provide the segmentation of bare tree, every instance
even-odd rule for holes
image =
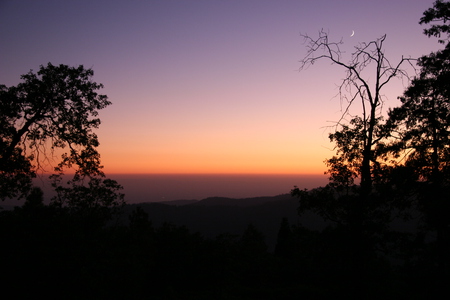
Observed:
[[[354,160],[358,161],[356,174],[361,178],[361,195],[368,195],[372,189],[373,176],[372,166],[376,161],[376,155],[374,149],[379,142],[384,137],[378,129],[383,113],[383,105],[385,100],[382,90],[395,78],[408,78],[408,74],[403,68],[406,63],[412,66],[412,58],[401,57],[396,64],[391,63],[385,55],[384,46],[386,35],[370,42],[357,45],[348,62],[344,62],[342,47],[343,41],[335,42],[329,41],[328,33],[321,29],[318,37],[314,38],[308,35],[302,35],[305,41],[307,50],[305,57],[301,61],[300,71],[320,60],[327,60],[343,68],[346,74],[339,86],[339,97],[342,103],[346,103],[341,118],[337,123],[336,130],[343,125],[345,118],[350,116],[354,122],[358,124],[360,132],[356,141],[358,155],[346,155],[345,150],[348,143],[355,142],[356,137],[352,141],[348,134],[330,134],[330,139],[337,143],[338,153],[343,158],[339,160],[340,164],[356,165]],[[361,109],[361,114],[353,117],[350,113],[350,108],[355,105],[359,102]],[[336,157],[326,162],[332,168],[333,161],[337,161]],[[339,140],[343,135],[347,138]]]

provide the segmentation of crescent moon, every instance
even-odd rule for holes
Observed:
[[[355,33],[353,29],[352,32],[352,33],[350,37],[353,37]]]

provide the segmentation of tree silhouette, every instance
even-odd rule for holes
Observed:
[[[430,28],[425,29],[424,33],[429,37],[434,36],[439,38],[438,43],[445,44],[445,48],[421,57],[418,61],[420,71],[400,98],[402,105],[389,111],[389,124],[392,128],[393,140],[388,150],[402,159],[398,167],[408,167],[417,177],[416,183],[412,189],[416,192],[419,208],[424,214],[426,225],[436,233],[437,261],[439,268],[439,280],[443,282],[450,277],[450,260],[448,254],[450,250],[450,233],[449,229],[450,203],[448,199],[450,179],[450,56],[450,44],[448,40],[450,33],[450,28],[447,23],[450,19],[450,2],[436,1],[433,7],[425,11],[423,16],[420,20],[420,24],[432,24]]]
[[[420,69],[400,98],[401,105],[388,111],[388,119],[384,121],[382,89],[394,78],[408,75],[399,68],[413,61],[402,57],[398,64],[392,66],[384,55],[383,44],[386,36],[372,42],[358,46],[349,63],[343,63],[340,48],[341,43],[330,43],[326,33],[320,32],[318,40],[304,36],[308,44],[308,52],[302,63],[302,69],[321,59],[326,59],[344,68],[347,74],[339,88],[341,100],[347,100],[348,105],[330,138],[336,145],[337,154],[326,162],[331,182],[326,187],[309,191],[296,188],[291,193],[300,197],[299,213],[312,210],[326,219],[334,222],[333,235],[340,232],[347,240],[344,253],[349,254],[347,263],[356,289],[366,290],[371,275],[385,270],[375,268],[382,260],[383,254],[390,258],[403,257],[405,264],[400,269],[412,284],[432,287],[433,293],[439,294],[446,290],[450,276],[450,203],[449,199],[450,187],[450,25],[450,2],[437,0],[433,7],[425,11],[419,23],[431,25],[423,32],[430,37],[437,37],[439,44],[445,44],[445,48],[421,57],[416,62]],[[350,109],[359,100],[362,114],[350,115]],[[372,86],[367,78],[371,78],[365,69],[374,70]],[[356,185],[358,179],[362,180],[360,186]],[[422,218],[412,219],[420,213]],[[366,295],[357,293],[357,298]],[[346,115],[350,120],[345,123]]]
[[[60,181],[62,180],[61,175],[52,175],[53,180],[52,184],[57,194],[51,200],[51,205],[60,208],[67,207],[71,213],[75,213],[86,220],[101,224],[105,221],[109,220],[112,216],[120,212],[125,203],[123,194],[119,192],[122,188],[116,181],[109,179],[105,179],[97,177],[90,177],[86,184],[81,177],[76,177],[69,181],[69,187]]]
[[[373,179],[373,165],[377,158],[374,149],[383,137],[378,129],[380,119],[382,115],[383,93],[384,88],[395,78],[407,77],[407,73],[402,68],[406,63],[411,62],[410,58],[401,57],[396,64],[392,64],[385,55],[384,50],[385,35],[376,40],[366,43],[362,43],[356,46],[349,62],[344,62],[340,48],[343,42],[329,42],[328,34],[321,29],[318,38],[313,38],[307,35],[302,35],[307,45],[307,53],[301,61],[301,69],[304,69],[319,60],[327,60],[343,68],[346,74],[339,87],[339,95],[342,102],[347,102],[342,117],[337,123],[336,127],[341,129],[330,135],[330,139],[335,142],[338,150],[337,156],[325,162],[331,167],[331,179],[335,178],[336,170],[343,169],[339,166],[345,165],[353,168],[345,168],[343,176],[348,178],[344,181],[349,182],[349,177],[354,177],[355,171],[361,181],[361,194],[366,196],[371,192]],[[359,116],[351,116],[349,111],[351,106],[355,105],[358,100],[362,111]],[[349,124],[343,124],[344,119],[350,115],[352,120]],[[348,151],[351,146],[352,152]],[[335,163],[339,164],[334,167]]]
[[[27,197],[25,202],[23,206],[23,209],[28,210],[32,210],[41,208],[44,206],[43,201],[44,201],[43,196],[43,190],[38,187],[34,187],[31,191]]]
[[[375,257],[375,252],[384,236],[391,216],[391,204],[389,198],[377,196],[378,191],[374,189],[374,183],[380,184],[386,158],[383,150],[389,136],[385,129],[383,118],[385,97],[383,93],[385,87],[395,79],[409,78],[404,68],[411,63],[413,59],[402,57],[394,64],[386,57],[384,47],[386,35],[367,43],[361,43],[356,46],[348,62],[344,61],[342,47],[343,41],[332,42],[325,31],[321,30],[317,39],[303,34],[307,47],[307,53],[301,61],[300,70],[305,69],[320,60],[325,60],[344,69],[346,75],[339,86],[339,97],[342,103],[346,103],[341,118],[337,121],[334,132],[329,135],[330,140],[335,143],[336,155],[326,161],[330,183],[326,187],[310,191],[292,190],[292,195],[300,197],[299,213],[309,210],[316,212],[327,220],[335,222],[336,228],[348,237],[343,258],[349,267],[349,280],[354,284],[352,297],[364,297],[370,273],[368,262],[368,257]],[[359,179],[360,184],[356,185]]]
[[[443,180],[449,181],[450,177],[449,168],[450,155],[448,147],[450,142],[450,42],[443,49],[422,57],[417,61],[421,69],[419,75],[415,77],[400,99],[403,105],[390,111],[390,121],[394,127],[397,134],[393,143],[393,149],[398,156],[401,151],[405,156],[406,164],[413,165],[421,180],[432,182],[440,185]],[[443,34],[450,35],[450,28],[446,23],[450,17],[450,2],[436,1],[433,7],[425,11],[420,23],[425,24],[442,21],[442,25],[434,24],[428,29],[423,30],[426,35],[439,37]],[[440,38],[439,43],[445,43]]]
[[[291,258],[293,255],[293,235],[290,224],[288,220],[288,218],[284,217],[281,222],[279,230],[277,236],[277,241],[274,252],[275,255],[280,257],[284,257]]]
[[[447,38],[446,40],[442,39],[437,40],[440,44],[445,44],[447,40],[447,46],[448,46],[448,35],[450,32],[450,27],[447,23],[450,19],[449,20],[450,14],[450,2],[445,2],[441,0],[434,1],[433,7],[428,9],[424,12],[422,17],[419,23],[422,24],[428,24],[432,22],[437,22],[440,24],[433,24],[430,28],[424,29],[424,34],[430,37],[431,36],[439,37],[440,38],[442,34],[447,34]]]
[[[104,86],[92,81],[93,71],[82,66],[72,67],[65,65],[55,66],[49,63],[46,67],[41,65],[37,74],[32,71],[21,76],[22,82],[13,87],[0,86],[0,181],[1,199],[25,196],[29,192],[32,178],[38,170],[47,171],[48,166],[53,167],[56,173],[54,183],[58,193],[57,201],[61,202],[65,196],[67,205],[73,203],[75,196],[80,201],[87,196],[85,187],[89,187],[94,194],[88,196],[93,206],[95,201],[100,201],[109,206],[122,203],[123,197],[116,193],[121,187],[115,181],[103,179],[104,175],[100,161],[100,156],[97,150],[99,143],[97,135],[92,131],[100,125],[97,111],[111,105],[106,96],[96,92]],[[64,173],[67,168],[75,169],[74,178],[69,182],[72,190],[69,194],[69,187],[60,184]],[[104,197],[93,201],[92,197]],[[107,189],[116,195],[107,194]]]

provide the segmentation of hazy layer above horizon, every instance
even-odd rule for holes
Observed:
[[[109,178],[113,179],[119,182],[124,188],[123,192],[128,203],[155,202],[177,200],[189,200],[194,199],[199,200],[214,196],[234,198],[243,198],[265,196],[272,196],[289,193],[294,186],[301,188],[311,189],[316,187],[323,186],[327,183],[327,176],[323,175],[285,174],[107,174]],[[50,199],[53,194],[47,176],[43,175],[35,180],[36,185],[41,186],[44,191],[46,200]],[[20,205],[16,200],[12,205]]]

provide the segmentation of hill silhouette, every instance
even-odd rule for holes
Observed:
[[[257,197],[236,199],[223,197],[211,197],[200,200],[184,200],[161,202],[130,204],[125,209],[125,217],[138,206],[142,208],[148,215],[154,226],[158,227],[165,223],[170,223],[179,226],[185,226],[192,232],[197,232],[208,238],[213,238],[221,234],[226,233],[237,235],[241,235],[250,223],[263,233],[269,250],[273,250],[282,218],[287,218],[291,224],[300,224],[311,229],[323,229],[326,224],[317,216],[310,213],[299,216],[297,212],[298,204],[298,199],[292,197],[289,193],[270,197]]]

